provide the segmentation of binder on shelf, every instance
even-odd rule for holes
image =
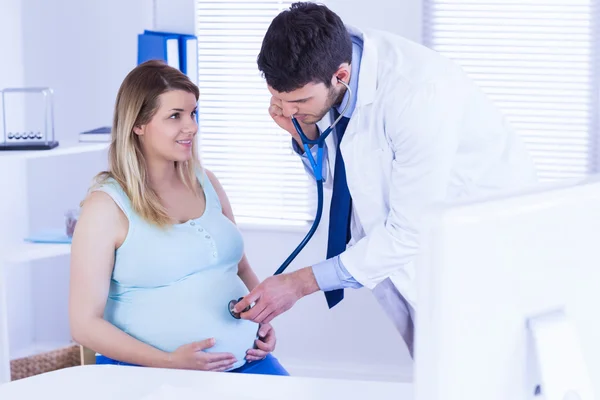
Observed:
[[[169,66],[180,69],[179,39],[179,35],[163,33],[159,34],[153,33],[149,31],[145,31],[144,33],[138,35],[138,65],[149,60],[164,60]]]
[[[108,126],[103,126],[105,127],[100,127],[95,129],[86,131],[79,133],[79,142],[111,142],[111,132],[112,128]]]
[[[180,57],[181,71],[188,76],[193,83],[197,85],[198,83],[198,41],[196,36],[192,35],[181,35],[180,40]]]
[[[177,39],[177,45],[178,63],[177,68],[189,77],[194,84],[198,84],[198,44],[196,35],[183,34],[168,32],[146,30],[139,36],[156,37],[160,37],[163,41]],[[140,47],[138,49],[138,64],[151,59],[159,59],[167,62],[168,65],[176,67],[170,63],[168,59],[164,57],[164,52],[157,51],[158,49],[150,51],[142,51],[147,50]],[[147,40],[153,49],[155,44],[161,41]],[[169,42],[171,47],[176,45],[172,42]]]

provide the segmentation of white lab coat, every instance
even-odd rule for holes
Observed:
[[[424,210],[433,203],[486,194],[500,190],[522,187],[536,181],[534,166],[523,144],[494,105],[457,65],[428,48],[391,34],[379,31],[362,31],[349,27],[351,34],[362,37],[364,43],[358,83],[357,104],[346,130],[341,146],[353,208],[351,228],[352,238],[347,249],[341,256],[342,263],[357,281],[369,289],[386,291],[395,286],[413,309],[419,310],[416,304],[414,259],[419,247],[418,235]],[[334,135],[330,135],[326,141],[328,152],[324,171],[327,187],[331,187],[336,145]],[[397,312],[398,304],[390,304],[397,297],[384,293],[375,294],[393,319],[406,318],[405,314]],[[331,115],[318,123],[322,131],[331,123]],[[395,320],[396,326],[405,322]]]

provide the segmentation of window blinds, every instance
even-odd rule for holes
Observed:
[[[200,99],[199,104],[199,139],[201,162],[216,174],[228,194],[237,219],[253,223],[303,224],[313,218],[312,211],[314,188],[304,171],[301,161],[291,148],[291,136],[276,125],[268,114],[268,108],[271,96],[257,67],[256,60],[265,33],[273,18],[280,12],[289,6],[292,2],[273,0],[250,1],[246,0],[218,0],[214,1],[196,0],[197,19],[198,53]]]
[[[596,172],[598,153],[598,55],[599,49],[598,34],[599,8],[596,0],[424,0],[424,41],[426,45],[458,62],[496,103],[516,130],[522,135],[536,163],[540,176],[544,180],[581,177],[587,174]]]

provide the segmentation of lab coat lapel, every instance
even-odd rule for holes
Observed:
[[[377,87],[378,77],[378,55],[377,48],[371,41],[367,34],[360,30],[351,26],[346,26],[350,34],[361,38],[363,42],[363,50],[359,75],[358,92],[353,94],[357,97],[356,107],[345,131],[344,138],[341,145],[341,151],[345,160],[347,177],[350,179],[349,175],[357,177],[353,170],[353,163],[351,160],[360,157],[360,149],[352,145],[355,135],[360,132],[368,136],[369,118],[368,113],[374,100]],[[329,178],[333,179],[333,170],[332,166],[335,164],[337,140],[334,134],[330,134],[326,139],[326,143],[328,152]],[[333,121],[332,111],[330,112],[321,120],[317,124],[321,132],[325,131],[329,127]]]
[[[362,39],[363,45],[362,57],[360,64],[360,69],[358,85],[357,102],[356,107],[360,108],[372,103],[374,99],[377,87],[378,77],[378,53],[377,48],[366,33],[351,26],[347,26],[349,33]]]
[[[376,223],[380,216],[378,210],[384,211],[383,197],[375,194],[382,192],[382,186],[384,179],[381,166],[385,161],[383,155],[375,145],[382,132],[377,131],[380,125],[373,119],[377,118],[375,107],[381,107],[375,101],[378,82],[382,80],[378,75],[378,54],[377,47],[367,35],[354,29],[351,34],[362,37],[363,43],[363,52],[360,67],[356,107],[349,122],[341,146],[341,151],[345,162],[346,174],[349,189],[352,196],[355,215],[360,215],[360,230],[357,225],[353,231],[353,237],[360,240],[361,232],[367,233]]]
[[[352,93],[357,99],[355,109],[347,126],[341,148],[342,153],[346,160],[346,155],[345,151],[353,140],[354,135],[359,131],[366,128],[367,124],[362,123],[363,117],[364,109],[374,101],[377,86],[378,76],[378,56],[377,47],[372,44],[370,38],[362,31],[351,26],[346,26],[351,35],[361,38],[363,45],[362,57],[360,63],[360,68],[357,93]]]

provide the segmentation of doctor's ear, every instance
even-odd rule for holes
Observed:
[[[349,84],[350,78],[350,73],[349,66],[347,63],[343,63],[338,69],[334,75],[332,80],[332,84],[333,86],[338,85],[340,85],[339,81],[342,81],[347,84]]]

